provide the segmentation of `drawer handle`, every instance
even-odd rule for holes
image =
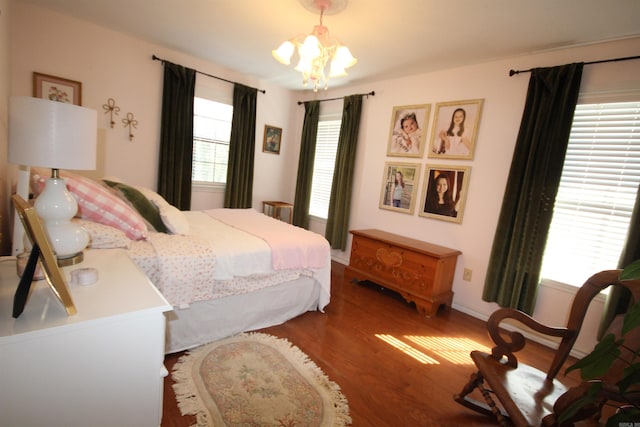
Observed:
[[[400,253],[392,251],[388,251],[387,249],[383,248],[379,248],[376,253],[376,257],[380,262],[386,266],[391,267],[399,267],[402,263],[402,257]]]

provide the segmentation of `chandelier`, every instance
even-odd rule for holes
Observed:
[[[358,61],[352,55],[347,46],[334,39],[330,38],[328,28],[323,25],[323,15],[332,5],[331,0],[300,0],[306,8],[305,2],[312,3],[314,8],[320,10],[320,24],[315,26],[311,34],[298,36],[284,42],[272,53],[276,60],[286,65],[290,65],[293,54],[296,48],[299,56],[299,61],[294,70],[302,73],[303,86],[307,86],[311,82],[315,93],[321,85],[326,91],[330,77],[347,76],[346,69],[354,65]],[[346,0],[338,2],[341,9],[346,4]],[[328,75],[326,71],[328,62],[330,62]]]

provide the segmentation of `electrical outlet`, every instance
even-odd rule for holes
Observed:
[[[472,270],[467,268],[465,268],[463,272],[463,280],[467,281],[471,281],[472,279]]]

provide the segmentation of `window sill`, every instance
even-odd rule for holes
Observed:
[[[540,280],[540,286],[544,288],[552,289],[575,296],[578,290],[582,285],[576,286],[560,282],[545,278]],[[601,299],[603,302],[608,292],[609,287],[599,294],[595,299]]]

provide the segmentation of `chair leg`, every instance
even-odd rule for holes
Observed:
[[[480,372],[477,372],[472,374],[468,383],[463,388],[459,394],[454,395],[454,400],[464,406],[482,414],[496,419],[500,425],[506,426],[510,425],[508,419],[497,406],[491,397],[490,391],[483,386],[484,380]],[[468,397],[467,396],[476,389],[480,391],[487,403],[483,403]]]

